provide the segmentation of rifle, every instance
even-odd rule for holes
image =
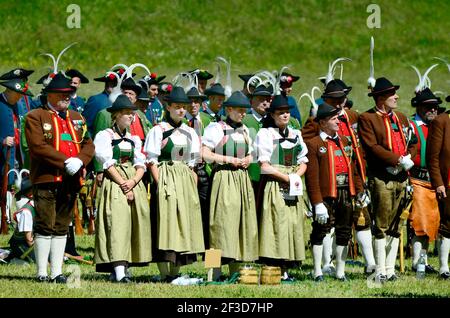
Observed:
[[[7,213],[7,198],[8,178],[9,164],[11,152],[11,147],[7,146],[6,157],[6,161],[5,159],[3,174],[1,191],[1,195],[0,199],[1,203],[1,234],[8,234]]]
[[[91,191],[86,198],[86,208],[89,215],[88,235],[89,234],[95,234],[95,212],[94,214],[95,208],[95,198],[97,194],[97,182],[95,176],[94,176],[93,180],[93,184],[91,190]]]
[[[74,208],[75,230],[75,234],[79,236],[83,235],[84,233],[83,227],[79,216],[78,201],[79,198],[78,195],[75,201]]]
[[[64,256],[68,258],[69,259],[74,260],[81,263],[89,265],[93,265],[93,261],[86,260],[84,259],[80,256],[81,257],[76,257],[70,254],[66,253],[64,253]]]

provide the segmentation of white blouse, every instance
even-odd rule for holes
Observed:
[[[213,151],[217,147],[224,137],[224,127],[221,123],[217,122],[212,122],[204,129],[204,134],[202,138],[202,144],[207,147]],[[240,143],[245,143],[245,135],[247,136],[248,146],[249,146],[249,150],[246,155],[252,153],[253,148],[248,128],[244,125],[234,130],[234,132],[228,136],[234,141]],[[226,124],[225,123],[226,129],[234,129]],[[224,153],[220,155],[225,155]]]
[[[261,128],[257,134],[255,139],[254,146],[258,162],[270,162],[271,157],[276,146],[275,140],[282,138],[279,132],[278,128],[269,127],[271,128]],[[297,141],[294,143],[286,140],[281,143],[280,146],[285,149],[291,149],[298,145],[302,146],[301,147],[301,151],[297,157],[297,163],[299,164],[308,162],[308,158],[306,157],[308,150],[306,145],[303,140],[300,130],[288,127],[289,131],[288,138],[296,138],[297,135],[298,137]]]
[[[166,144],[169,137],[175,146],[179,146],[190,145],[191,159],[187,163],[189,167],[194,167],[200,160],[200,143],[199,138],[194,129],[188,126],[184,123],[177,129],[163,142],[163,133],[174,128],[169,123],[165,122],[161,122],[150,130],[146,138],[144,145],[144,151],[147,155],[147,163],[158,164],[158,158],[161,154],[161,150]]]
[[[113,148],[111,144],[114,139],[119,139],[114,137],[114,133],[112,129],[108,128],[97,133],[94,140],[95,150],[95,157],[97,161],[101,164],[104,170],[108,169],[110,167],[115,164],[116,164],[117,160],[113,159]],[[134,148],[134,152],[133,165],[134,167],[138,166],[146,169],[145,160],[145,155],[141,152],[142,142],[138,136],[134,135],[132,136],[128,131],[124,137],[133,141],[135,145]],[[120,149],[126,151],[131,150],[132,145],[129,142],[123,141],[118,144]]]

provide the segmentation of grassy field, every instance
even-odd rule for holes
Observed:
[[[344,80],[354,88],[350,96],[354,101],[356,110],[365,111],[372,103],[366,94],[369,63],[369,36],[375,36],[375,76],[384,76],[401,85],[399,102],[402,110],[407,113],[412,112],[409,103],[417,79],[409,64],[415,64],[422,71],[433,63],[432,56],[449,58],[450,36],[450,2],[441,0],[421,1],[380,0],[376,2],[381,8],[381,28],[369,29],[366,23],[369,14],[366,7],[374,1],[324,0],[247,1],[192,0],[150,1],[138,0],[131,2],[99,0],[28,1],[20,0],[13,2],[1,0],[0,21],[2,28],[0,41],[3,45],[0,51],[0,72],[19,66],[35,69],[36,73],[31,76],[32,83],[47,72],[52,62],[40,53],[51,52],[55,55],[68,44],[77,41],[78,45],[68,51],[61,61],[61,68],[76,67],[92,78],[102,75],[113,64],[142,62],[159,74],[166,74],[170,80],[177,72],[202,67],[215,73],[214,58],[220,55],[232,59],[233,87],[238,90],[242,84],[236,74],[264,69],[275,70],[289,64],[291,72],[301,75],[301,80],[294,85],[294,96],[299,96],[314,85],[322,87],[317,77],[325,75],[329,62],[340,56],[350,57],[354,61],[345,65]],[[431,73],[433,89],[450,93],[449,71],[442,65]],[[71,13],[65,12],[70,2],[79,5],[81,12],[80,28],[69,29],[65,23]],[[101,84],[94,82],[81,88],[80,95],[87,97],[101,90]],[[38,93],[41,87],[35,84],[31,91]],[[303,100],[303,114],[310,111]]]
[[[175,286],[170,284],[156,283],[151,282],[151,278],[159,274],[156,265],[152,263],[149,267],[132,269],[134,284],[129,285],[113,284],[108,281],[108,275],[96,273],[93,265],[65,265],[63,270],[74,278],[80,269],[81,278],[79,285],[75,284],[64,286],[60,285],[34,282],[35,266],[7,265],[0,265],[0,298],[10,297],[31,298],[55,297],[62,298],[155,298],[309,298],[377,298],[381,297],[420,298],[424,297],[443,298],[448,298],[450,294],[449,283],[429,274],[425,280],[417,281],[413,272],[407,271],[400,276],[400,280],[379,286],[367,279],[359,262],[347,265],[346,274],[349,278],[349,282],[340,282],[331,277],[326,277],[325,281],[321,283],[313,282],[309,275],[312,268],[312,258],[309,251],[302,268],[290,271],[297,281],[293,283],[274,286],[258,286],[235,284],[188,286]],[[94,237],[86,235],[76,237],[79,253],[93,256]],[[190,275],[190,277],[202,277],[206,282],[206,272],[201,261],[182,268],[181,273]],[[429,257],[429,263],[437,268],[439,260],[435,257]],[[0,246],[7,246],[7,236],[0,236]],[[410,259],[405,263],[410,266]],[[226,265],[222,269],[227,272]],[[357,261],[363,260],[359,257]]]
[[[57,55],[60,50],[72,42],[78,42],[61,60],[60,69],[77,68],[91,78],[103,75],[108,68],[117,63],[144,63],[153,71],[171,80],[176,73],[200,67],[216,73],[214,60],[218,55],[231,59],[233,89],[241,89],[242,83],[236,75],[264,69],[278,70],[285,65],[290,65],[290,72],[301,76],[300,82],[295,82],[293,94],[296,98],[316,85],[323,88],[317,78],[326,74],[329,62],[340,56],[351,57],[353,62],[345,64],[344,79],[353,89],[350,95],[356,110],[363,111],[371,107],[372,101],[367,95],[367,81],[369,70],[369,36],[375,36],[375,77],[385,76],[400,86],[400,109],[407,114],[413,113],[409,102],[418,79],[409,64],[415,64],[422,72],[433,63],[432,56],[450,59],[450,18],[450,1],[441,0],[420,1],[380,0],[376,2],[381,8],[381,29],[367,28],[367,6],[375,1],[325,0],[286,0],[282,1],[264,0],[249,1],[237,0],[178,0],[160,1],[152,0],[116,1],[60,0],[12,1],[0,0],[0,44],[0,73],[18,66],[37,71],[30,77],[32,91],[37,95],[42,87],[33,83],[50,70],[51,60],[39,54],[47,52]],[[298,279],[295,284],[276,286],[216,285],[212,286],[175,286],[149,282],[150,277],[158,273],[155,265],[133,271],[135,283],[131,287],[108,283],[106,275],[95,274],[94,267],[81,264],[81,284],[80,288],[34,283],[35,267],[0,266],[0,297],[235,297],[450,297],[449,283],[430,277],[423,281],[416,281],[412,272],[406,272],[398,282],[385,284],[380,288],[367,283],[361,266],[348,266],[350,282],[342,283],[330,278],[320,285],[315,283],[308,277],[312,266],[310,252],[302,269],[291,273]],[[433,82],[432,89],[450,93],[449,71],[441,65],[429,75]],[[66,10],[70,3],[79,4],[81,11],[81,28],[69,29],[65,23],[70,14]],[[93,236],[77,237],[80,253],[93,255]],[[92,81],[80,89],[79,95],[87,97],[102,90],[102,84]],[[206,278],[206,272],[200,263],[183,268],[182,272]],[[304,120],[309,110],[309,103],[303,99],[301,106]],[[8,237],[0,236],[0,246],[7,246]],[[430,257],[431,265],[437,266],[438,258]]]

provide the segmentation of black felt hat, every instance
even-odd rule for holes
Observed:
[[[107,108],[107,111],[111,113],[114,112],[124,109],[137,110],[137,108],[130,100],[126,95],[120,94],[122,95],[119,95],[111,106]]]
[[[158,85],[161,81],[165,79],[166,77],[165,75],[159,76],[158,77],[156,73],[151,73],[150,77],[149,75],[148,75],[144,77],[144,78],[149,86],[152,85]]]
[[[137,96],[139,96],[142,90],[142,87],[139,85],[137,85],[133,78],[129,77],[122,81],[120,89],[121,88],[122,90],[126,89],[131,90],[135,92]]]
[[[375,85],[370,93],[368,93],[368,96],[377,96],[386,94],[390,92],[398,90],[400,86],[392,84],[387,78],[383,77],[377,79]]]
[[[236,91],[232,93],[232,95],[223,103],[223,107],[236,107],[251,108],[251,105],[249,99],[240,91]]]
[[[252,76],[254,76],[254,74],[241,74],[237,76],[239,77],[239,78],[245,82],[243,83],[247,83]]]
[[[21,78],[14,78],[8,81],[0,82],[0,86],[1,85],[9,89],[18,93],[30,96],[34,95],[29,91],[29,87],[25,80]]]
[[[336,81],[338,80],[331,80],[326,86],[324,92],[321,97],[324,98],[341,98],[346,96],[347,94],[343,86]]]
[[[161,82],[158,84],[158,88],[160,92],[160,93],[167,94],[168,94],[172,91],[173,87],[173,85],[169,82]]]
[[[251,95],[252,96],[272,96],[273,94],[273,86],[271,85],[267,86],[260,84],[262,85],[257,86]]]
[[[317,114],[315,120],[318,121],[322,119],[336,115],[340,112],[340,108],[336,108],[330,105],[325,102],[324,102],[318,106]]]
[[[105,74],[104,76],[96,78],[94,78],[94,81],[103,82],[113,82],[117,81],[117,77],[112,74],[107,75]],[[123,68],[119,68],[115,69],[111,72],[114,72],[120,76],[122,76],[123,73],[125,73],[125,69]],[[133,73],[132,72],[132,77],[133,77],[137,74]]]
[[[77,89],[71,85],[71,79],[67,77],[60,72],[59,71],[56,75],[50,74],[51,80],[48,85],[44,88],[45,93],[73,93]]]
[[[216,95],[225,96],[225,91],[223,86],[219,83],[216,83],[204,91],[205,95],[209,96],[212,95]]]
[[[150,98],[148,94],[146,89],[142,89],[140,94],[138,95],[137,99],[141,101],[147,102],[150,101]]]
[[[284,108],[287,107],[290,109],[294,108],[293,107],[292,105],[289,105],[287,97],[283,95],[276,95],[273,99],[271,103],[269,109],[268,107],[267,112],[271,112],[272,113],[276,110],[280,108]]]
[[[206,100],[207,98],[207,96],[203,94],[200,93],[196,87],[193,87],[185,94],[189,97],[187,98],[193,99],[198,98],[202,100]]]
[[[435,96],[431,90],[427,87],[425,89],[418,93],[417,92],[415,97],[411,99],[411,103],[412,107],[417,107],[415,106],[423,104],[430,105],[438,105],[442,103],[442,102],[441,98]]]
[[[196,74],[198,79],[201,80],[208,80],[212,78],[213,78],[214,75],[205,70],[201,69],[197,69],[189,72],[190,73]]]
[[[282,72],[281,76],[280,77],[280,85],[292,85],[292,84],[300,79],[300,76],[296,76],[286,72]]]
[[[169,103],[174,103],[191,104],[191,101],[186,94],[183,88],[179,86],[174,86],[171,91],[170,94],[164,99]]]
[[[338,84],[342,86],[344,90],[347,94],[352,90],[352,86],[347,86],[345,82],[340,79],[334,79]],[[320,81],[325,85],[326,78],[325,80],[325,78],[321,78]]]
[[[89,79],[84,76],[81,72],[75,69],[69,69],[64,73],[71,78],[76,77],[80,78],[81,83],[89,83]]]
[[[44,75],[40,78],[38,80],[36,83],[37,84],[44,84],[44,81],[49,77],[50,73],[48,73]]]
[[[18,78],[27,80],[29,75],[30,75],[35,71],[33,70],[26,70],[21,68],[17,68],[1,75],[0,77],[0,81],[6,80],[4,81],[6,81]]]

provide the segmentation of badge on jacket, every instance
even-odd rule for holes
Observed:
[[[319,149],[319,152],[322,153],[326,153],[327,152],[327,148],[323,146],[322,145]]]

